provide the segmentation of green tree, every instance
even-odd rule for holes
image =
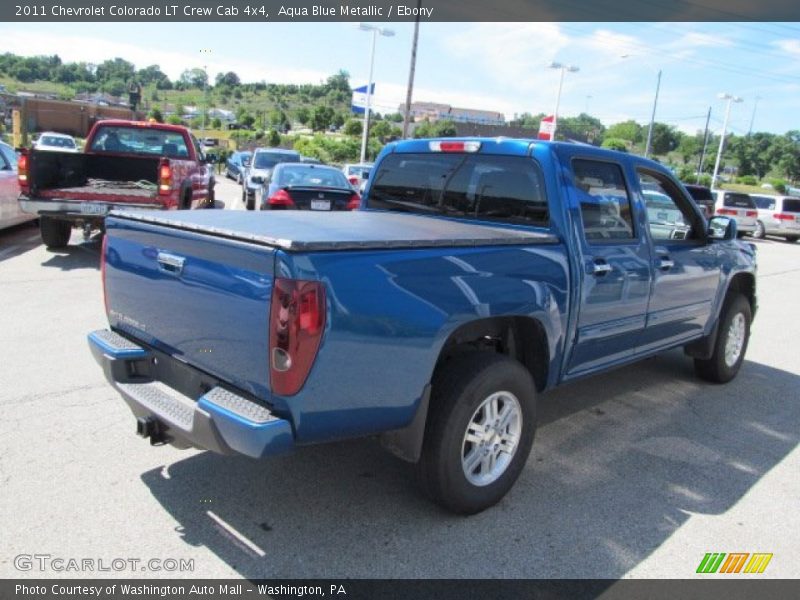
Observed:
[[[179,79],[184,88],[193,88],[202,89],[208,84],[208,77],[204,69],[198,68],[194,68],[192,69],[188,69],[183,71]]]
[[[328,129],[331,124],[334,115],[334,111],[330,107],[324,106],[316,106],[312,112],[311,119],[311,126],[314,131],[324,131]]]
[[[281,144],[281,137],[278,131],[274,129],[269,131],[268,142],[269,146],[276,147]]]
[[[238,86],[242,83],[239,77],[234,71],[229,71],[225,73],[218,73],[215,79],[215,85],[224,85],[234,87]]]
[[[602,147],[623,152],[628,152],[628,142],[625,140],[620,138],[606,137],[602,143]]]
[[[162,113],[159,107],[154,106],[148,114],[148,118],[152,118],[157,122],[162,123],[164,122],[164,118]]]
[[[329,77],[328,78],[326,84],[329,89],[350,93],[351,91],[349,80],[349,73],[344,70],[340,70],[335,74]]]
[[[679,145],[681,136],[675,127],[663,123],[655,122],[653,128],[653,133],[651,137],[651,149],[653,154],[660,155],[664,155],[676,149]]]
[[[303,125],[307,125],[310,121],[311,113],[307,107],[301,107],[296,110],[295,114],[296,120]]]
[[[616,138],[625,140],[634,144],[642,142],[643,138],[642,127],[632,119],[624,122],[614,124],[607,128],[605,135],[609,138]]]
[[[211,127],[214,129],[221,129],[222,127],[222,123],[220,119],[216,117],[211,120]]]
[[[361,136],[363,131],[363,126],[361,121],[357,119],[351,119],[344,125],[344,131],[345,135],[354,136]]]

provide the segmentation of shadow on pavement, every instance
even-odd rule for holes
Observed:
[[[64,271],[70,271],[78,269],[89,269],[100,270],[100,254],[102,242],[102,234],[96,234],[88,240],[75,243],[75,238],[78,234],[74,233],[70,245],[60,249],[48,249],[50,257],[42,263],[42,266],[49,267],[54,267]]]
[[[176,531],[187,544],[206,547],[245,577],[462,578],[622,577],[672,535],[693,513],[718,514],[727,510],[796,446],[800,437],[799,376],[747,361],[736,381],[721,387],[695,380],[690,361],[678,351],[561,388],[540,398],[540,423],[534,448],[525,470],[511,493],[493,509],[469,518],[452,516],[426,501],[413,483],[412,468],[382,451],[373,439],[300,449],[293,455],[260,461],[202,453],[169,466],[167,478],[159,468],[141,475],[154,497],[180,524]]]
[[[38,228],[38,221],[34,220],[17,225],[6,229],[0,230],[0,262],[10,259],[25,253],[41,245],[41,240]]]

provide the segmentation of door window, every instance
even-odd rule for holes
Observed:
[[[590,242],[632,239],[634,234],[630,196],[626,185],[621,167],[614,163],[582,159],[577,159],[572,162],[576,188],[579,199],[585,238]]]
[[[638,169],[638,174],[651,237],[655,240],[687,240],[693,238],[695,214],[692,210],[688,201],[671,181],[663,175]]]

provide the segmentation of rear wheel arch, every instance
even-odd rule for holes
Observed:
[[[415,416],[407,427],[381,435],[383,446],[401,459],[416,463],[420,458],[432,392],[432,387],[439,373],[455,360],[468,353],[486,352],[488,356],[496,355],[507,356],[520,363],[531,374],[537,393],[547,386],[550,356],[547,335],[542,323],[531,317],[508,316],[480,319],[463,324],[450,333],[440,349],[429,383],[425,387]]]

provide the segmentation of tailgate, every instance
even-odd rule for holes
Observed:
[[[260,398],[269,401],[268,320],[274,270],[274,248],[156,224],[115,217],[106,220],[107,238],[105,277],[107,307],[112,327]]]

